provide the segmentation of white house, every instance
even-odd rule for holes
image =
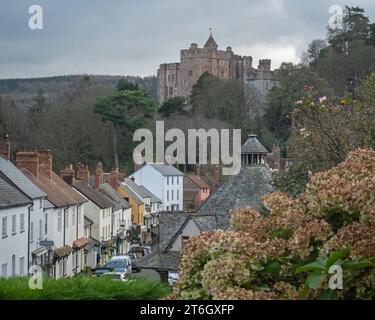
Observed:
[[[23,276],[27,274],[28,239],[28,230],[27,228],[29,224],[28,216],[28,212],[33,203],[31,200],[14,185],[10,182],[0,173],[0,219],[2,227],[1,227],[0,250],[0,263],[1,271],[0,276],[4,277],[15,276]]]
[[[56,278],[63,277],[69,277],[82,271],[85,266],[84,248],[88,241],[84,236],[83,205],[87,200],[74,191],[71,186],[52,171],[52,155],[50,151],[39,151],[37,152],[21,152],[17,153],[17,165],[25,176],[36,186],[44,192],[47,196],[42,205],[43,214],[42,237],[39,233],[39,241],[43,240],[51,243],[51,245],[42,246],[33,252],[33,263],[44,266],[51,276]]]
[[[17,210],[19,214],[11,217],[12,220],[7,221],[8,225],[16,226],[17,231],[17,225],[19,225],[20,234],[21,230],[25,230],[27,239],[28,240],[21,245],[28,249],[24,259],[25,263],[26,273],[31,265],[37,263],[42,266],[48,259],[48,252],[47,248],[40,245],[38,241],[44,239],[45,221],[45,214],[43,208],[46,197],[46,193],[36,186],[16,167],[8,160],[0,156],[0,172],[6,180],[10,182],[32,201],[32,203],[27,210],[23,211],[19,209]],[[32,160],[28,165],[36,167]],[[16,255],[15,260],[23,258]],[[10,248],[16,247],[20,244],[12,245]]]
[[[84,205],[85,215],[94,222],[91,228],[91,237],[100,243],[101,250],[98,257],[101,261],[97,261],[97,264],[103,264],[107,262],[111,254],[115,249],[115,241],[112,240],[112,213],[115,203],[96,189],[94,189],[85,181],[75,181],[73,185],[75,190],[88,200]]]
[[[183,211],[183,182],[184,174],[173,166],[162,163],[146,163],[129,177],[133,178],[135,183],[143,186],[146,188],[161,200],[161,211]]]
[[[131,217],[131,206],[126,200],[119,196],[115,189],[107,183],[103,183],[105,184],[100,185],[97,190],[110,199],[115,203],[113,208],[112,217],[112,237],[116,242],[116,254],[119,255],[125,254],[129,251],[130,247],[130,242],[126,238],[126,231],[130,228],[132,224]]]

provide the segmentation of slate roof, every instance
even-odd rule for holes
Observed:
[[[142,268],[147,269],[153,269],[165,271],[177,271],[178,269],[180,257],[180,252],[172,251],[165,252],[161,252],[156,249],[154,252],[139,259],[139,263]]]
[[[142,188],[132,180],[129,178],[125,178],[123,183],[133,190],[136,193],[141,197],[144,198],[150,198],[150,194]]]
[[[142,185],[140,186],[139,186],[143,191],[144,189],[144,192],[148,194],[151,199],[151,203],[160,203],[163,201],[160,199],[145,187]]]
[[[173,241],[177,238],[180,233],[190,220],[193,220],[197,225],[201,232],[210,232],[218,229],[218,226],[216,216],[212,214],[206,215],[208,214],[199,215],[201,214],[179,213],[160,213],[158,218],[159,220],[159,247],[162,252],[165,252],[172,245]]]
[[[4,175],[0,173],[0,208],[5,208],[21,206],[32,204],[32,201],[24,194],[4,177]]]
[[[265,166],[247,166],[242,168],[238,175],[231,176],[219,187],[217,191],[210,196],[202,205],[198,210],[199,214],[208,213],[217,214],[218,224],[219,228],[224,229],[224,230],[229,228],[229,220],[230,218],[228,213],[232,210],[249,207],[259,209],[261,205],[261,198],[265,195],[273,191],[272,182],[272,174],[270,169]]]
[[[184,178],[192,181],[195,185],[201,189],[210,189],[210,186],[200,177],[196,175],[189,175]]]
[[[160,213],[158,218],[159,222],[159,246],[161,251],[165,251],[171,243],[174,238],[178,232],[187,222],[187,220],[190,215],[189,213]]]
[[[121,182],[120,187],[122,187],[125,192],[132,198],[133,198],[135,202],[139,205],[143,204],[143,199],[136,193],[130,188],[128,186]]]
[[[46,193],[40,189],[34,184],[15,166],[11,162],[7,160],[0,156],[0,171],[15,185],[25,194],[32,199],[37,199],[41,198],[46,197]]]
[[[197,225],[201,232],[212,232],[218,229],[217,219],[216,215],[193,215],[191,218]]]
[[[248,137],[248,138],[244,145],[242,146],[241,151],[242,154],[267,154],[269,153],[267,150],[259,141],[256,134],[250,134]]]
[[[117,204],[99,191],[91,187],[84,181],[75,181],[74,186],[74,187],[86,197],[94,203],[100,208],[103,209],[110,208],[114,207]]]
[[[184,176],[184,174],[176,168],[174,166],[166,164],[150,163],[147,164],[151,166],[156,170],[158,171],[164,176]]]
[[[124,199],[118,195],[118,193],[107,183],[100,185],[97,190],[104,194],[104,195],[108,197],[115,202],[114,210],[117,211],[124,209],[128,209],[131,208],[130,204]]]
[[[80,195],[68,184],[56,174],[53,171],[50,179],[44,172],[39,172],[38,178],[34,177],[27,169],[23,168],[21,170],[24,175],[35,185],[42,190],[47,196],[47,200],[51,203],[56,207],[61,207],[73,205],[78,205],[87,202],[85,198]]]

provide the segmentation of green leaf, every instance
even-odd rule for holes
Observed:
[[[271,276],[275,278],[276,277],[279,275],[281,268],[281,266],[279,262],[278,261],[274,261],[270,263],[266,266],[266,272],[270,274]]]
[[[370,267],[374,267],[375,265],[375,263],[371,261],[367,260],[362,260],[364,261],[356,262],[344,262],[346,263],[342,264],[342,268],[345,270],[353,270],[364,269]]]
[[[350,250],[346,248],[346,249],[336,251],[331,254],[330,255],[326,262],[325,267],[326,271],[334,264],[335,264],[336,261],[345,257],[349,254]]]
[[[299,294],[300,299],[305,299],[309,291],[309,287],[307,283],[307,282],[306,280],[304,288],[300,294],[300,296]]]
[[[323,277],[324,277],[324,273],[320,270],[316,270],[309,274],[309,275],[306,280],[309,287],[309,288],[314,289],[316,289],[320,283]]]
[[[309,264],[302,266],[296,269],[295,274],[298,274],[302,272],[306,272],[314,270],[325,270],[325,265],[326,261],[324,260],[320,260],[313,262]]]
[[[333,290],[329,289],[326,289],[326,290],[322,292],[322,293],[318,298],[318,300],[332,300],[333,296]]]

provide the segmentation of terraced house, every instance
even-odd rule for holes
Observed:
[[[87,200],[72,189],[73,188],[57,175],[53,170],[53,159],[50,151],[28,152],[17,152],[16,165],[29,180],[38,188],[44,192],[47,196],[45,200],[39,203],[44,219],[40,220],[38,231],[39,231],[38,238],[30,234],[30,243],[36,242],[40,244],[40,240],[46,240],[51,244],[47,246],[41,246],[37,249],[32,251],[33,263],[44,265],[46,271],[52,276],[56,278],[72,276],[80,272],[84,269],[85,265],[84,249],[88,242],[84,235],[84,205]]]
[[[2,206],[1,213],[2,231],[0,249],[1,274],[4,276],[27,274],[29,267],[33,264],[37,263],[42,266],[46,265],[50,259],[48,251],[46,247],[40,245],[40,241],[46,237],[45,224],[48,219],[47,215],[44,211],[46,193],[35,185],[18,169],[9,161],[10,151],[2,154],[5,158],[0,155],[0,176],[2,180]],[[11,194],[17,197],[12,199]]]

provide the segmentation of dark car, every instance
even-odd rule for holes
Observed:
[[[109,272],[124,273],[130,273],[130,271],[125,262],[126,261],[120,260],[114,260],[106,263],[103,267],[96,270],[95,273],[96,276],[100,276],[104,274]]]
[[[129,253],[128,256],[130,257],[132,265],[132,271],[139,272],[141,272],[141,267],[139,263],[139,261],[136,254],[132,253]]]

